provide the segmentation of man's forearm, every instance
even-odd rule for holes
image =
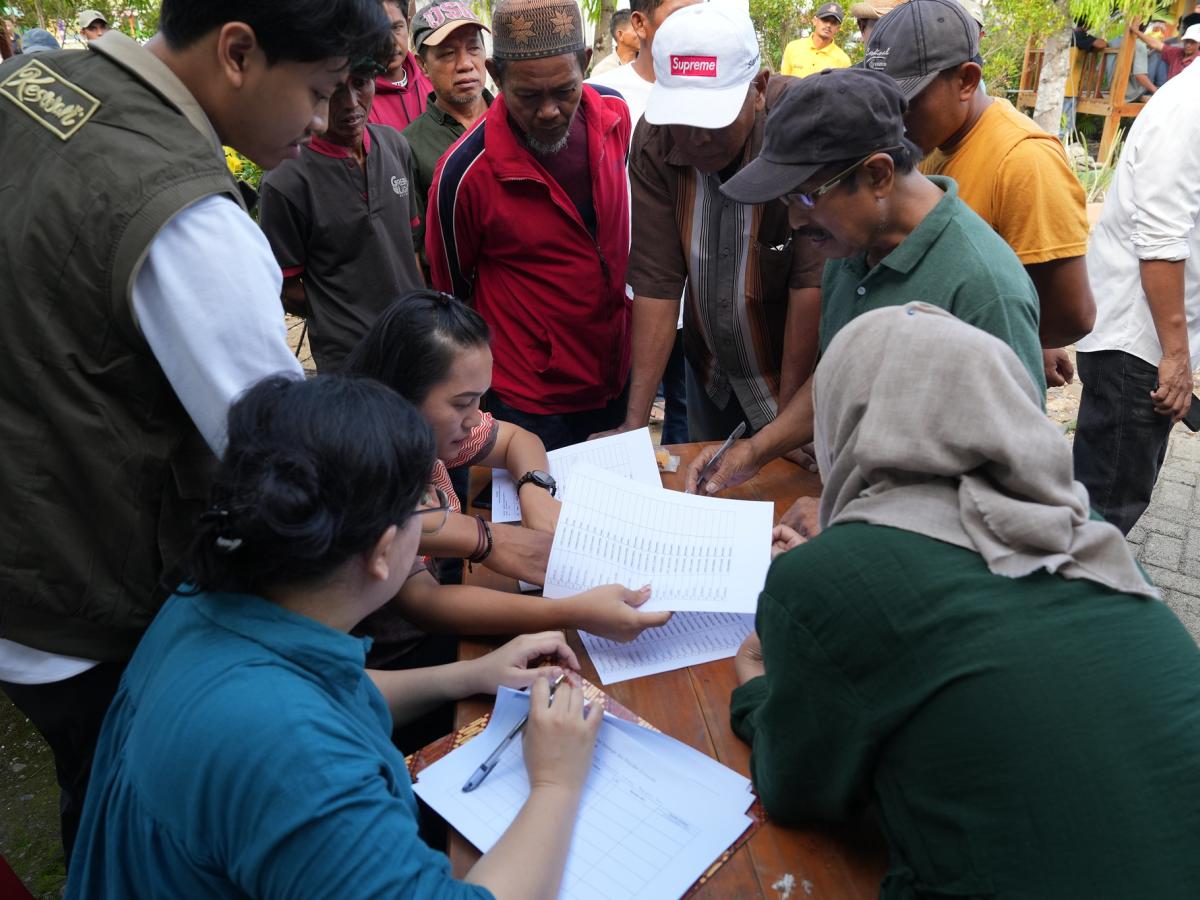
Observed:
[[[749,439],[759,467],[784,454],[809,442],[813,436],[813,407],[812,380],[810,376],[786,404],[780,408],[778,415],[773,421]]]
[[[628,428],[640,428],[647,424],[653,402],[671,353],[677,329],[680,300],[647,298],[638,296],[633,300],[632,323],[632,357],[630,388],[625,423]]]
[[[789,289],[789,301],[780,372],[780,406],[786,405],[805,381],[811,376],[817,362],[821,296],[819,288]]]
[[[1094,325],[1096,311],[1087,271],[1085,257],[1081,255],[1025,266],[1037,292],[1040,310],[1039,323],[1039,335],[1042,347],[1047,349],[1060,348],[1075,342],[1090,333]]]
[[[1184,296],[1184,281],[1185,261],[1151,260],[1141,260],[1140,265],[1140,278],[1164,357],[1188,358],[1190,352]]]

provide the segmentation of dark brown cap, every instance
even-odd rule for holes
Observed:
[[[580,8],[576,0],[500,0],[494,9],[492,21],[493,57],[499,59],[514,60],[542,58],[583,51],[586,45]]]

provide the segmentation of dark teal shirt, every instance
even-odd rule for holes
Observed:
[[[1090,582],[1037,573],[1017,580],[991,574],[979,554],[906,531],[854,522],[836,526],[774,562],[756,616],[768,673],[733,692],[734,730],[752,745],[752,776],[769,814],[782,824],[849,819],[869,803],[876,807],[891,851],[883,898],[1154,898],[1200,898],[1200,649],[1163,603],[1110,591]]]
[[[363,670],[368,639],[352,637],[254,596],[204,594],[171,597],[142,639],[105,720],[92,770],[88,795],[69,874],[68,897],[440,898],[491,897],[487,890],[451,880],[447,858],[425,845],[417,835],[417,811],[404,759],[390,742],[392,723],[385,701]]]
[[[929,178],[946,194],[920,223],[891,253],[869,270],[865,255],[827,262],[823,275],[820,326],[820,349],[823,354],[838,331],[856,317],[868,311],[919,301],[940,307],[1008,344],[1026,367],[1038,391],[1044,395],[1046,384],[1038,331],[1040,311],[1038,295],[1026,271],[1008,244],[981,218],[958,198],[958,189],[953,179],[935,176]]]

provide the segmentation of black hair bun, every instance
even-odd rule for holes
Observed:
[[[324,502],[319,474],[312,460],[294,452],[278,451],[264,459],[264,468],[259,481],[258,509],[250,512],[249,519],[258,519],[265,533],[261,537],[270,542],[272,538],[283,539],[296,552],[315,557],[323,556],[329,549],[335,537],[336,525],[335,518]]]

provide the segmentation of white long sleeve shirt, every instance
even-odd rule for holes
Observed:
[[[1185,260],[1185,299],[1192,369],[1200,363],[1200,136],[1200,66],[1191,66],[1165,84],[1148,102],[1130,129],[1099,221],[1091,237],[1086,258],[1090,282],[1097,306],[1097,319],[1092,333],[1075,345],[1080,352],[1120,350],[1157,367],[1163,354],[1140,278],[1139,263],[1143,260]]]
[[[237,205],[225,197],[213,196],[194,203],[171,220],[153,241],[133,287],[132,306],[139,325],[155,357],[188,414],[215,453],[222,454],[226,444],[225,420],[229,407],[240,394],[267,375],[282,374],[303,378],[303,369],[289,349],[280,301],[282,275],[263,233]],[[96,665],[94,661],[48,653],[0,638],[0,681],[24,684],[42,684],[71,678]]]

